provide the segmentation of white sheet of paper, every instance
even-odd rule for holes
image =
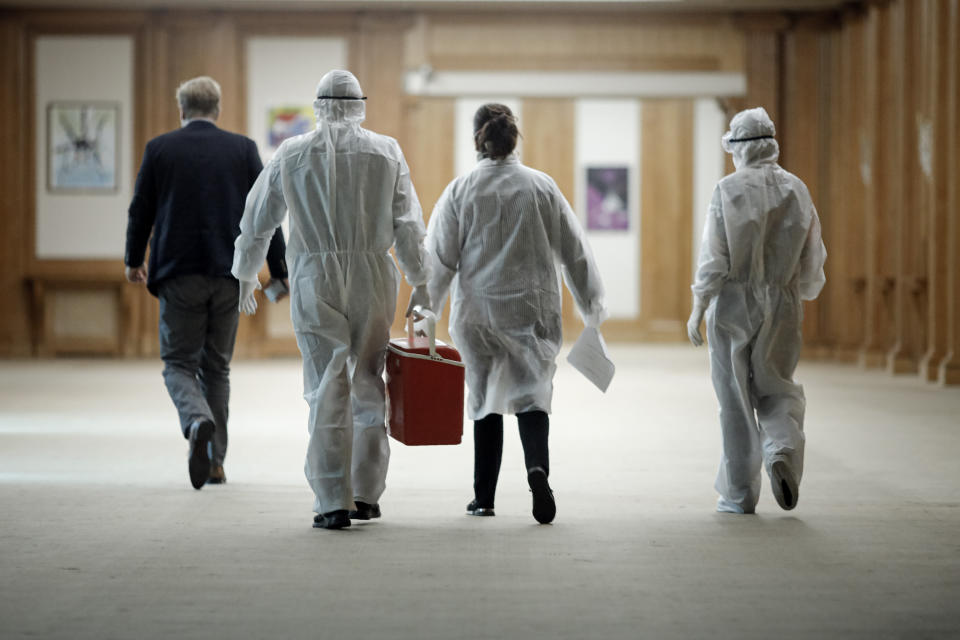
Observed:
[[[598,329],[588,327],[583,331],[567,356],[567,361],[603,392],[605,392],[613,378],[615,371],[615,366],[610,357],[605,343]]]

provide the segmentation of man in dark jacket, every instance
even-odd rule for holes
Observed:
[[[176,92],[183,127],[155,138],[147,144],[129,211],[125,260],[127,280],[145,284],[160,300],[159,337],[161,356],[165,364],[163,378],[179,414],[181,430],[190,443],[188,468],[192,485],[198,490],[206,483],[224,483],[223,461],[226,452],[229,391],[229,369],[238,323],[238,282],[231,274],[234,247],[247,193],[263,168],[255,142],[244,136],[223,131],[214,124],[220,110],[220,87],[211,77],[197,77],[182,84]],[[271,240],[267,260],[272,278],[286,280],[285,245],[279,228]],[[143,261],[149,239],[151,251],[148,270]]]

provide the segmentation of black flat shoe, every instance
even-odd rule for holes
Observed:
[[[340,529],[348,527],[351,525],[347,510],[337,510],[324,514],[318,514],[314,517],[313,528],[336,529]]]
[[[493,507],[488,508],[478,507],[477,505],[477,501],[473,499],[467,506],[466,510],[468,515],[479,516],[496,516]]]
[[[546,473],[542,467],[533,467],[528,472],[528,483],[533,496],[533,504],[532,513],[535,519],[541,524],[548,524],[554,520],[556,513],[556,506],[552,491],[549,486]]]
[[[349,519],[366,520],[381,518],[381,513],[379,504],[371,504],[364,502],[355,500],[356,509],[349,512]]]
[[[776,501],[781,508],[785,510],[791,510],[796,507],[798,499],[798,484],[793,474],[783,460],[776,460],[771,466],[770,474],[771,486]]]
[[[188,467],[191,483],[195,489],[201,489],[210,477],[211,464],[208,452],[208,446],[214,431],[214,424],[208,420],[197,420],[191,424],[189,434],[189,444]]]
[[[225,484],[227,480],[226,479],[225,473],[222,465],[211,465],[210,475],[207,481],[207,484]]]

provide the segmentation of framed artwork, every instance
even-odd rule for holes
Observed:
[[[587,229],[593,231],[627,231],[629,227],[629,209],[628,204],[629,182],[629,169],[625,166],[607,166],[605,167],[590,167],[586,168],[587,200]]]
[[[312,106],[282,106],[269,108],[267,116],[268,146],[275,151],[285,139],[306,133],[315,128],[316,120]]]
[[[117,173],[120,105],[116,103],[92,102],[50,102],[47,108],[47,188],[49,192],[115,192],[118,188],[118,177]]]

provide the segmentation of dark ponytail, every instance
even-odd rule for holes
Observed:
[[[476,150],[486,157],[494,159],[502,159],[514,152],[519,136],[519,131],[516,124],[516,119],[509,108],[501,104],[491,103],[481,106],[476,113],[474,119],[474,137]]]

